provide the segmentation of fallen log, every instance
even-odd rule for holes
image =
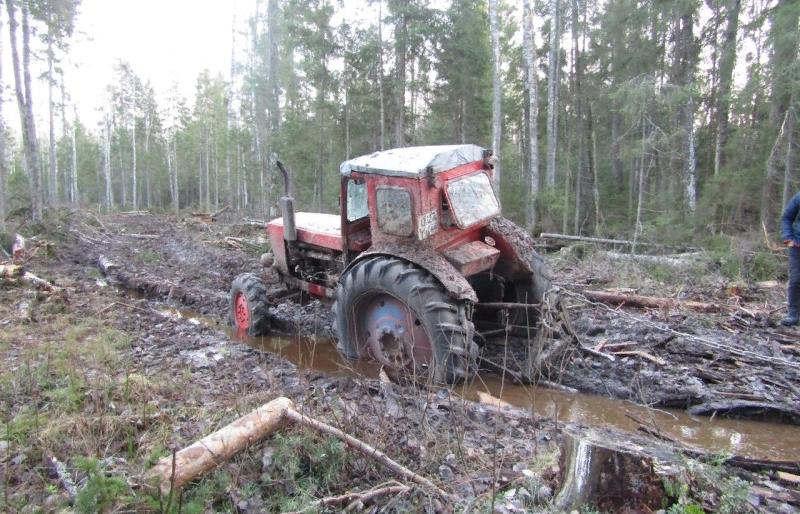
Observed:
[[[599,244],[603,244],[633,246],[656,248],[670,248],[682,250],[697,251],[697,247],[688,247],[664,245],[660,244],[626,240],[602,238],[591,237],[552,233],[540,233],[539,239],[549,239],[584,242]]]
[[[53,293],[59,293],[63,291],[63,289],[55,285],[50,282],[39,277],[29,272],[25,272],[22,276],[23,281],[32,285],[37,288]]]
[[[585,298],[592,301],[621,306],[627,306],[643,308],[670,309],[681,308],[703,312],[717,312],[728,311],[730,307],[718,304],[688,300],[682,300],[671,298],[655,297],[591,290],[584,290],[581,293]]]
[[[800,424],[800,411],[791,407],[779,404],[760,401],[744,400],[723,400],[719,401],[711,401],[690,407],[687,411],[690,415],[717,415],[730,417],[754,419],[775,418],[775,417],[784,419],[793,424]]]
[[[664,255],[653,255],[629,254],[607,251],[605,254],[607,258],[613,261],[634,262],[639,264],[660,265],[683,269],[695,265],[700,257],[702,256],[702,252],[693,252],[680,254]]]
[[[351,448],[372,459],[404,478],[436,493],[445,498],[452,497],[428,479],[414,472],[393,460],[380,450],[330,425],[295,411],[293,402],[287,398],[280,397],[262,406],[228,425],[168,457],[162,458],[148,473],[148,478],[157,482],[162,494],[168,496],[185,486],[188,482],[217,467],[247,447],[257,442],[281,428],[288,421],[339,439]]]
[[[256,443],[282,426],[285,420],[284,415],[294,404],[288,399],[282,396],[266,404],[217,431],[168,457],[163,458],[150,470],[149,475],[158,479],[162,494],[167,495],[172,491],[182,489],[188,482],[217,467],[250,445]]]

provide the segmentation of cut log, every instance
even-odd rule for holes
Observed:
[[[172,491],[180,489],[190,481],[217,467],[250,445],[256,443],[282,426],[285,420],[284,414],[294,405],[288,398],[280,397],[264,405],[186,448],[179,451],[172,456],[163,458],[149,471],[149,476],[158,480],[162,494],[167,495]]]
[[[720,312],[730,310],[728,306],[718,304],[688,300],[681,300],[672,298],[654,297],[645,296],[630,294],[625,294],[603,291],[585,290],[580,293],[589,300],[613,305],[637,307],[642,308],[671,309],[680,308],[702,312]]]

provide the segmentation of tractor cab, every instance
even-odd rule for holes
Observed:
[[[315,295],[331,297],[337,273],[364,252],[375,246],[382,248],[415,246],[443,252],[447,259],[456,265],[461,273],[475,273],[492,266],[499,251],[479,240],[482,227],[500,214],[500,205],[492,185],[492,168],[489,152],[475,145],[446,145],[403,148],[377,152],[346,161],[341,166],[340,215],[302,212],[293,213],[291,197],[280,199],[284,217],[270,221],[267,227],[274,254],[275,265],[283,275],[316,285],[304,287]],[[303,272],[313,268],[314,273]]]

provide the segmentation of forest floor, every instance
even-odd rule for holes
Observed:
[[[279,395],[292,399],[305,413],[324,420],[378,448],[459,498],[454,504],[420,488],[366,505],[366,510],[396,511],[559,512],[555,496],[569,466],[561,447],[568,429],[562,421],[524,409],[472,402],[447,389],[387,383],[377,379],[299,365],[276,353],[259,350],[231,337],[227,329],[230,280],[243,271],[259,272],[258,249],[261,230],[232,215],[216,223],[188,217],[60,212],[30,243],[24,268],[64,289],[65,294],[50,294],[20,285],[0,285],[0,396],[3,402],[0,429],[0,472],[3,509],[8,512],[59,512],[71,505],[78,513],[110,510],[207,512],[314,511],[313,500],[388,483],[397,477],[374,462],[351,452],[338,442],[301,428],[289,428],[240,454],[194,484],[169,504],[143,485],[142,476],[157,461]],[[707,262],[680,269],[609,262],[599,255],[584,259],[566,251],[548,257],[556,282],[563,287],[580,345],[596,353],[574,349],[547,379],[586,392],[656,407],[696,408],[699,413],[766,418],[775,423],[800,423],[800,331],[776,327],[783,293],[781,287],[730,282]],[[702,465],[685,458],[657,494],[644,492],[624,498],[601,494],[592,499],[592,509],[613,512],[647,512],[670,507],[670,512],[728,511],[799,512],[800,494],[794,481],[800,473],[747,472],[718,457]],[[581,290],[634,287],[639,294],[697,300],[723,305],[724,313],[702,314],[682,309],[642,310],[613,308],[584,300]],[[331,338],[329,307],[312,303],[278,305],[273,312],[286,332],[301,332],[315,342]],[[103,275],[96,264],[101,254],[124,271],[113,280]],[[619,435],[644,447],[660,444],[640,434]],[[37,228],[22,225],[18,231],[31,236]]]

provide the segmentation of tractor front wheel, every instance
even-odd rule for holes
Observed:
[[[232,325],[236,328],[239,333],[251,336],[260,336],[267,333],[270,327],[266,289],[261,280],[255,273],[245,273],[236,277],[232,283],[230,294],[230,304]]]
[[[476,371],[477,347],[473,341],[473,324],[468,318],[466,303],[453,301],[430,273],[408,262],[393,257],[375,256],[357,263],[343,276],[337,289],[334,309],[339,351],[349,359],[370,359],[378,362],[393,374],[412,373],[437,382],[453,382],[471,378]]]

